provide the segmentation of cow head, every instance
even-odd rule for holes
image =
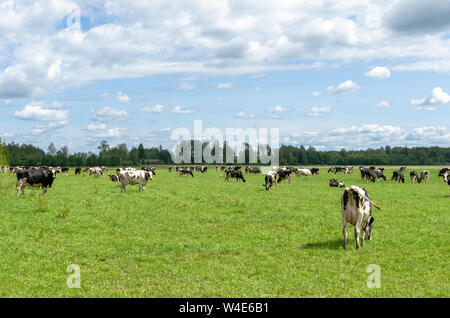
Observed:
[[[148,179],[152,180],[152,175],[154,174],[150,171],[145,171],[145,179],[148,180],[150,180]]]
[[[363,230],[366,234],[368,240],[369,239],[370,241],[371,237],[371,233],[373,228],[373,223],[374,219],[372,216],[369,221],[364,225]]]

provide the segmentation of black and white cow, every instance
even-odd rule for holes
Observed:
[[[43,188],[43,194],[46,195],[46,190],[52,186],[53,182],[56,177],[56,172],[54,169],[50,170],[46,169],[30,169],[17,172],[17,183],[16,187],[17,191],[17,195],[20,196],[20,190],[24,196],[24,189],[26,186],[41,187]]]
[[[319,168],[311,168],[310,170],[312,175],[317,174],[318,176],[319,172]]]
[[[370,198],[366,190],[357,186],[351,186],[346,188],[341,196],[341,211],[343,226],[344,243],[343,248],[347,249],[347,225],[349,223],[355,226],[355,233],[356,249],[360,249],[360,244],[359,237],[361,229],[362,231],[362,246],[364,246],[365,237],[370,240],[372,231],[374,218],[372,216],[372,203],[370,202]]]
[[[394,180],[400,182],[405,183],[405,181],[403,171],[405,170],[401,170],[397,171],[394,171],[393,173],[393,177],[392,175],[391,181]]]
[[[430,172],[426,170],[422,171],[421,170],[420,177],[418,180],[419,183],[428,181],[430,174]]]
[[[345,187],[345,186],[344,182],[337,181],[336,179],[332,178],[331,180],[330,178],[329,186],[332,187]]]
[[[235,178],[237,182],[238,181],[241,180],[244,182],[246,182],[245,178],[244,178],[241,170],[240,168],[242,167],[230,167],[224,172],[226,172],[225,181],[228,181],[229,178]]]
[[[417,181],[418,181],[418,175],[416,171],[414,170],[410,172],[411,183],[413,183]]]
[[[121,181],[119,179],[119,175],[108,175],[111,181],[113,182],[117,182]]]
[[[289,185],[291,182],[292,173],[295,172],[295,168],[291,167],[282,167],[284,168],[277,169],[278,178],[277,183],[281,183],[282,180],[286,180],[287,178]]]
[[[277,173],[274,171],[270,171],[266,174],[265,179],[265,184],[262,185],[268,190],[275,185],[276,187],[277,185]]]
[[[119,173],[119,180],[121,184],[121,192],[126,192],[126,187],[128,184],[133,185],[138,184],[139,186],[139,192],[145,190],[145,187],[148,182],[148,180],[152,180],[152,173],[151,171],[139,170],[134,171],[128,170],[124,170]]]
[[[192,175],[190,176],[194,177],[194,175],[191,169],[190,169],[186,167],[182,167],[178,169],[178,171],[180,176],[187,175]]]
[[[81,167],[77,167],[75,170],[75,175],[80,175],[81,173]]]

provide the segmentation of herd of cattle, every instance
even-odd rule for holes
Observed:
[[[341,211],[343,226],[344,243],[343,248],[347,248],[347,225],[352,224],[355,228],[356,249],[364,245],[365,237],[370,240],[374,219],[372,215],[372,206],[379,208],[372,200],[365,189],[354,185],[346,188],[344,182],[332,178],[328,184],[332,187],[344,187],[345,189],[341,196]],[[35,186],[42,187],[44,195],[51,186],[58,173],[65,173],[68,177],[69,167],[16,167],[0,166],[0,171],[15,173],[17,177],[17,195],[24,194],[25,186]],[[153,175],[156,175],[156,168],[145,166],[138,170],[132,167],[120,168],[116,169],[116,173],[108,175],[112,182],[121,182],[121,192],[126,192],[126,185],[139,185],[139,191],[144,191],[148,181],[153,179]],[[319,173],[319,168],[305,169],[305,168],[285,167],[274,167],[266,173],[264,188],[268,190],[282,181],[287,179],[289,184],[294,173],[299,177],[303,176],[308,177]],[[359,167],[361,179],[370,182],[375,182],[380,179],[387,180],[384,174],[384,168],[367,167]],[[240,166],[223,166],[219,169],[225,173],[225,182],[232,178],[246,182]],[[177,171],[180,176],[187,175],[194,177],[194,172],[206,173],[208,166],[192,166],[190,167],[169,167],[168,172]],[[91,175],[103,176],[109,170],[105,167],[95,167],[82,169],[78,166],[75,170],[75,175],[80,175],[82,171]],[[429,171],[425,170],[419,173],[414,170],[409,173],[412,183],[419,183],[426,182],[430,176]],[[404,174],[406,170],[405,165],[398,170],[394,171],[391,180],[397,182],[405,182]],[[351,175],[354,167],[337,167],[333,166],[327,172],[336,174],[340,172]],[[450,168],[444,168],[439,171],[438,176],[443,177],[444,181],[450,185]],[[245,170],[246,174],[261,174],[260,168],[247,166]],[[359,237],[362,231],[361,245]],[[218,165],[215,172],[219,172]]]

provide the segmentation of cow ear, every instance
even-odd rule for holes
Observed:
[[[370,225],[374,222],[374,218],[372,216],[369,222],[369,226]]]

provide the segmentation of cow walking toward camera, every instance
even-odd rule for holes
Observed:
[[[355,226],[355,233],[356,249],[360,249],[360,244],[359,237],[361,229],[362,231],[362,239],[361,243],[363,247],[364,245],[365,236],[370,241],[374,218],[372,216],[372,203],[366,190],[357,186],[351,186],[346,188],[341,196],[341,210],[343,226],[344,243],[343,248],[347,249],[347,225],[349,223]]]
[[[265,183],[263,186],[268,190],[274,186],[275,185],[276,187],[277,183],[277,173],[274,171],[269,171],[265,177]]]

